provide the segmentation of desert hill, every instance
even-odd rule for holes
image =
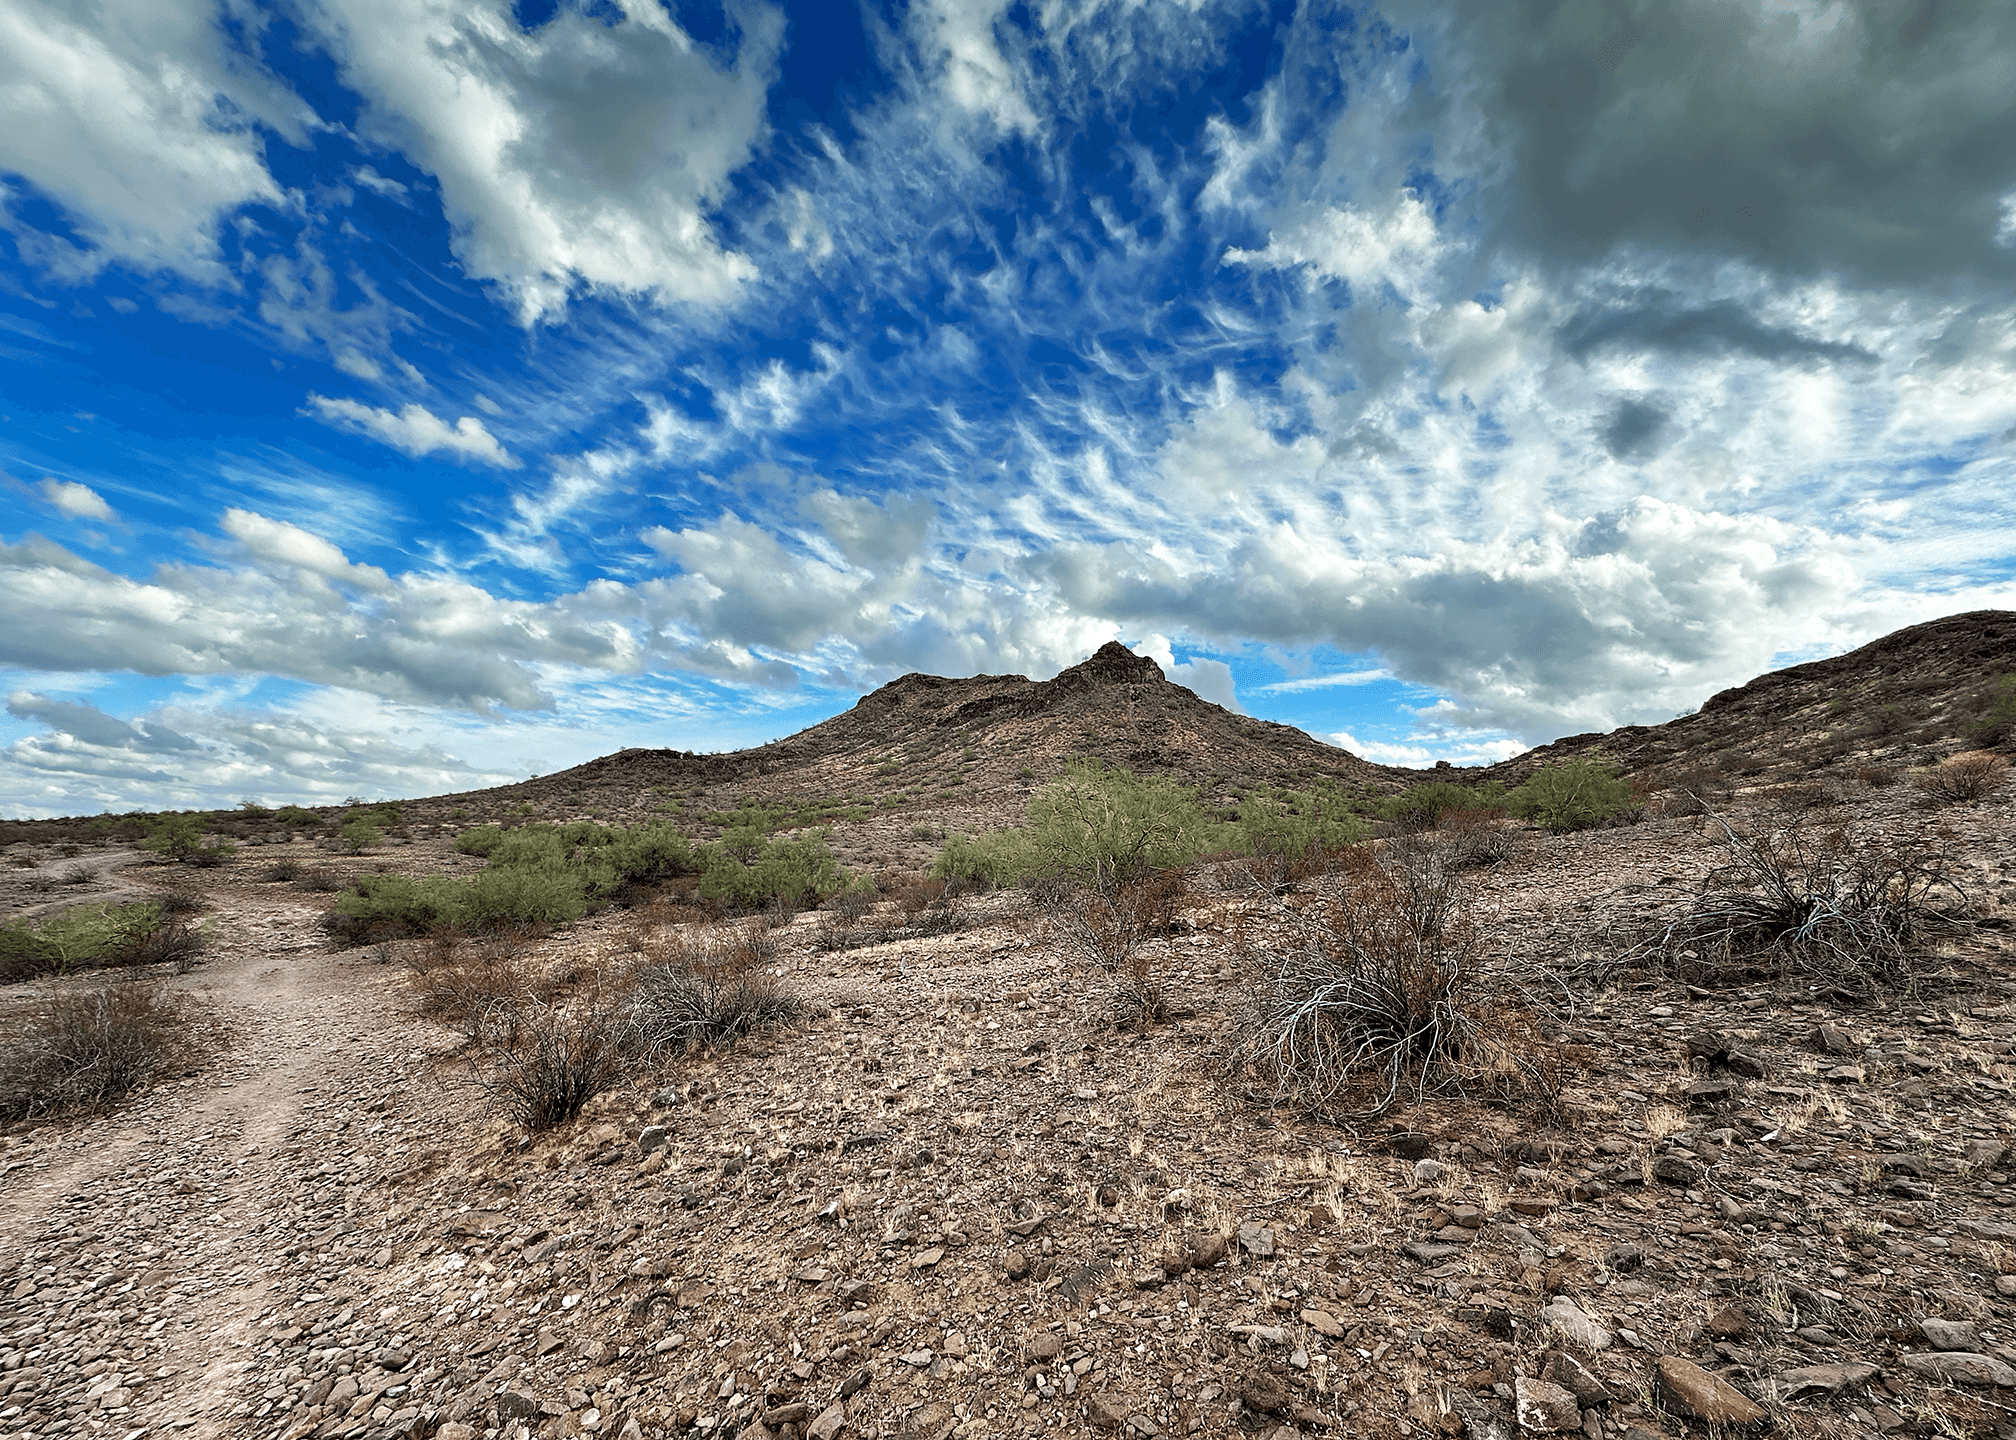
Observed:
[[[847,795],[899,787],[950,789],[947,799],[1026,792],[1035,780],[1053,777],[1070,757],[1092,755],[1143,773],[1178,775],[1197,784],[1305,784],[1319,775],[1374,789],[1398,788],[1408,773],[1378,766],[1286,725],[1234,714],[1167,680],[1158,663],[1111,641],[1088,659],[1043,682],[1016,675],[951,678],[911,673],[882,686],[840,715],[768,745],[726,754],[698,754],[666,749],[630,749],[527,782],[438,799],[460,803],[529,803],[542,811],[556,802],[620,812],[661,786],[681,793],[737,787],[777,797]]]
[[[1750,776],[1778,770],[1821,771],[1846,763],[1923,763],[1937,758],[1971,730],[1989,704],[1989,693],[1997,679],[2016,672],[2016,611],[1989,610],[1964,613],[1901,629],[1845,654],[1773,671],[1708,698],[1696,712],[1656,726],[1635,726],[1563,738],[1493,766],[1486,774],[1514,783],[1539,766],[1591,754],[1615,760],[1627,774],[1707,765]]]

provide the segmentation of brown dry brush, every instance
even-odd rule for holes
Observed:
[[[0,1120],[9,1122],[64,1114],[102,1111],[143,1089],[160,1076],[189,1066],[230,1041],[225,1025],[187,996],[145,980],[124,978],[52,994],[23,1017],[18,1029],[0,1043]]]
[[[1345,1118],[1367,1119],[1400,1104],[1450,1094],[1509,1101],[1534,1100],[1556,1115],[1570,1053],[1556,1042],[1554,1016],[1507,967],[1492,962],[1484,934],[1434,852],[1415,847],[1390,852],[1383,861],[1364,851],[1347,854],[1338,873],[1322,882],[1289,941],[1247,948],[1244,957],[1253,985],[1235,1044],[1233,1063],[1256,1070],[1285,1100]]]
[[[1740,831],[1711,809],[1708,819],[1721,833],[1730,856],[1656,925],[1630,958],[1649,958],[1675,977],[1693,983],[1735,983],[1762,978],[1791,981],[1842,999],[1866,1000],[1891,991],[1914,992],[1923,979],[1924,959],[1933,942],[1968,929],[1970,904],[1950,858],[1919,844],[1862,843],[1848,826],[1819,830],[1796,824],[1773,830]]]
[[[2007,780],[2010,766],[2006,758],[1992,751],[1975,751],[1955,755],[1913,777],[1913,784],[1932,801],[1944,803],[1966,803],[1980,800],[2000,789]]]

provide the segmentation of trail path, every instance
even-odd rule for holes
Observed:
[[[196,1438],[241,1433],[249,1354],[271,1284],[328,1211],[327,1160],[406,1064],[414,1037],[390,996],[394,971],[328,949],[314,927],[319,911],[292,892],[236,885],[217,893],[212,946],[205,964],[174,982],[206,1000],[236,1029],[234,1040],[218,1064],[158,1087],[138,1104],[93,1124],[41,1132],[0,1152],[0,1367],[21,1359],[0,1376],[0,1434],[52,1436],[178,1434]]]

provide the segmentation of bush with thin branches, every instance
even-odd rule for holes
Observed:
[[[624,1073],[630,1037],[626,1008],[596,996],[569,1004],[531,999],[513,1007],[511,1033],[491,1049],[486,1066],[477,1073],[476,1084],[491,1096],[513,1122],[533,1132],[549,1129],[576,1118],[588,1102],[617,1081]]]
[[[2006,757],[1991,751],[1975,751],[1955,755],[1912,777],[1915,787],[1937,803],[1964,803],[1980,800],[2000,789],[2007,782],[2010,766]]]
[[[680,1057],[796,1021],[811,1011],[806,1002],[788,992],[739,933],[676,938],[635,973],[630,1038],[639,1052],[654,1058]]]
[[[122,979],[51,995],[28,1014],[20,1030],[0,1043],[0,1122],[106,1109],[140,1090],[162,1074],[185,1064],[207,1045],[221,1042],[223,1036],[188,998],[146,981]]]
[[[1929,850],[1885,842],[1864,845],[1848,827],[1820,830],[1795,823],[1776,830],[1740,831],[1711,810],[1730,856],[1659,925],[1642,947],[1678,977],[1697,983],[1774,976],[1845,998],[1865,1000],[1889,991],[1915,991],[1929,943],[1967,927],[1970,904],[1949,860]]]
[[[1445,871],[1429,851],[1389,851],[1383,861],[1363,851],[1350,853],[1337,874],[1325,880],[1288,940],[1246,954],[1255,982],[1234,1050],[1235,1062],[1251,1067],[1300,1104],[1362,1118],[1441,1092],[1536,1098],[1552,1108],[1559,1100],[1561,1052],[1545,1041],[1542,1022],[1530,999],[1503,974],[1487,976],[1484,939]]]

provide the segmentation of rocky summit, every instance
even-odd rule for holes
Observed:
[[[1490,773],[1514,779],[1578,754],[1615,758],[1638,784],[1631,807],[1588,829],[1492,820],[1490,839],[1389,821],[1334,864],[1208,854],[1163,880],[1113,949],[1120,900],[1037,887],[962,894],[920,872],[948,831],[1006,824],[1077,754],[1202,786],[1210,802],[1327,780],[1370,803],[1421,780],[1205,703],[1117,646],[1052,679],[904,677],[803,735],[730,757],[635,750],[504,791],[406,802],[369,841],[325,816],[219,819],[239,848],[216,864],[176,863],[85,820],[6,827],[7,913],[40,924],[83,901],[185,912],[202,951],[120,971],[33,974],[0,988],[11,1086],[51,1025],[145,990],[181,1028],[144,1085],[116,1104],[16,1116],[0,1143],[0,1434],[33,1436],[528,1440],[532,1437],[1362,1436],[2010,1435],[2016,1409],[2016,983],[2010,959],[2016,788],[2000,781],[1995,679],[2016,669],[2016,617],[1998,613],[1924,625],[1844,657],[1769,675],[1667,726],[1567,741]],[[798,807],[873,884],[813,910],[726,914],[683,881],[627,892],[577,918],[528,929],[332,938],[323,919],[358,878],[481,875],[487,862],[455,839],[480,822],[665,819],[718,840],[742,804]],[[1365,899],[1406,882],[1431,893],[1473,988],[1448,991],[1474,1039],[1458,1070],[1412,1070],[1390,1095],[1301,1084],[1256,1017],[1310,955],[1337,955]],[[714,1044],[579,1048],[649,968],[789,997],[777,1018]],[[1853,907],[1893,928],[1852,970],[1800,948],[1799,933]],[[548,1125],[523,1107],[548,1064],[597,1077],[579,1114]],[[1745,950],[1736,903],[1797,882],[1798,922]],[[1979,756],[1979,784],[1953,784],[1952,756]]]

